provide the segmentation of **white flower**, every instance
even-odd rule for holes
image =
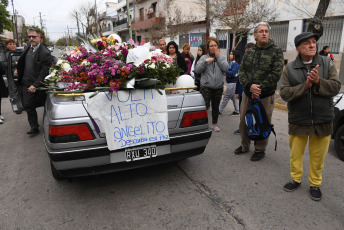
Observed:
[[[80,64],[84,65],[88,65],[91,64],[87,61],[85,60]]]
[[[56,76],[57,70],[52,70],[50,74],[52,77]]]
[[[45,80],[49,80],[52,76],[53,75],[47,75],[49,76],[45,77]]]
[[[149,68],[154,69],[156,68],[155,62],[154,64],[153,62],[150,66],[149,64]]]
[[[59,65],[59,66],[63,64],[63,60],[57,60],[59,61],[55,64],[58,65]]]
[[[62,67],[64,71],[68,71],[72,68],[71,67],[68,63],[64,63],[62,66]]]

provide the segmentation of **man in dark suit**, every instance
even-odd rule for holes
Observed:
[[[40,44],[40,33],[37,29],[31,28],[27,30],[27,31],[30,44],[24,51],[19,60],[17,65],[18,73],[18,78],[19,86],[22,98],[24,109],[27,113],[29,122],[31,129],[26,133],[31,135],[35,135],[39,133],[38,124],[38,119],[36,109],[37,107],[41,106],[43,100],[44,94],[40,93],[37,89],[38,87],[42,86],[42,82],[49,73],[49,69],[51,65],[51,55],[49,50],[45,46]]]

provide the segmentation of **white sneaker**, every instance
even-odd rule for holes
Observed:
[[[0,124],[3,124],[3,120],[0,119]]]
[[[4,118],[1,114],[0,116],[0,120],[4,120]]]
[[[217,132],[220,132],[220,129],[218,125],[217,124],[213,124],[213,130]]]

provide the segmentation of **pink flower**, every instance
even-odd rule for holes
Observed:
[[[144,45],[146,43],[145,40],[141,40],[141,44],[139,45]]]
[[[128,41],[128,43],[132,46],[136,43],[134,41],[131,37]]]

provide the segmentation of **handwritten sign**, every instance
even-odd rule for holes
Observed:
[[[169,140],[167,106],[165,91],[161,96],[156,89],[145,89],[143,90],[127,90],[119,91],[115,94],[108,92],[103,92],[94,97],[90,98],[88,97],[93,93],[85,93],[88,112],[99,126],[101,132],[105,132],[109,150],[113,150],[161,141]]]

